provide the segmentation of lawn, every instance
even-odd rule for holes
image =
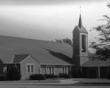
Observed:
[[[45,86],[33,85],[0,85],[0,88],[110,88],[109,86],[68,86],[70,87],[66,86],[56,86],[58,87],[54,86],[47,86],[49,85]]]
[[[13,81],[0,81],[0,83],[59,83],[60,81],[59,80],[47,79],[45,80],[25,80]]]

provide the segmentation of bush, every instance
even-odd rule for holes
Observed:
[[[45,76],[41,74],[34,74],[30,75],[30,80],[45,80]]]
[[[59,74],[59,78],[72,78],[72,75],[71,74],[61,73]]]
[[[110,71],[108,72],[107,73],[107,79],[110,79]]]
[[[58,76],[53,74],[45,74],[45,78],[48,79],[54,78],[58,78]]]
[[[4,81],[5,79],[5,75],[0,75],[0,81]]]
[[[74,68],[71,73],[73,78],[82,78],[84,74],[83,75],[79,68]]]
[[[12,65],[14,66],[10,66],[7,72],[6,77],[7,80],[20,80],[21,78],[21,74],[19,70],[16,66]]]

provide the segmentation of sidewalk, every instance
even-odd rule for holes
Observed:
[[[5,86],[5,84],[16,85],[57,85],[55,86],[60,85],[71,85],[75,86],[73,85],[78,86],[92,85],[110,85],[110,80],[106,79],[88,79],[80,78],[76,79],[66,79],[54,80],[58,82],[45,82],[45,79],[43,83],[43,81],[35,81],[37,80],[31,81],[33,80],[29,81],[31,80],[23,81],[0,81],[0,84],[4,84]]]
[[[79,83],[79,80],[69,79],[62,79],[64,80],[60,80],[60,84],[72,84]]]
[[[100,86],[98,85],[105,86],[110,86],[110,80],[106,79],[88,79],[80,78],[78,79],[70,79],[60,80],[60,83],[63,84],[77,86]]]
[[[78,79],[73,79],[73,81],[76,81],[84,83],[110,83],[110,80],[106,79],[90,79],[80,78]]]

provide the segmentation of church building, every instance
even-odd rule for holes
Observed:
[[[3,75],[6,70],[12,65],[16,65],[20,71],[22,76],[22,80],[28,79],[31,74],[53,74],[57,75],[61,73],[71,74],[71,71],[75,68],[79,68],[82,73],[83,73],[85,78],[105,78],[105,75],[102,74],[106,74],[109,68],[109,63],[106,61],[101,61],[95,60],[91,61],[89,58],[88,53],[88,33],[85,27],[83,26],[82,22],[81,13],[79,17],[79,22],[77,26],[74,28],[73,33],[73,46],[68,45],[70,44],[60,43],[56,42],[39,40],[31,39],[20,38],[14,37],[4,36],[0,36],[0,75]]]

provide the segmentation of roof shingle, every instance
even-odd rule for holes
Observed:
[[[109,66],[110,65],[109,61],[96,60],[89,60],[87,61],[80,66],[85,67],[96,67]]]
[[[14,63],[19,63],[25,59],[25,58],[29,56],[29,54],[21,54],[19,55],[14,55],[13,62]]]
[[[4,36],[0,36],[0,57],[4,63],[10,63],[12,60],[13,55],[28,54],[32,56],[32,58],[36,59],[37,61],[41,63],[54,64],[62,64],[67,65],[71,64],[72,60],[72,46],[68,45],[70,44],[60,43],[49,41],[38,40],[32,39],[19,38],[15,37]],[[16,59],[14,62],[18,61],[17,62],[21,61],[24,57],[21,60],[21,55],[19,60]],[[20,56],[14,56],[17,58]]]

